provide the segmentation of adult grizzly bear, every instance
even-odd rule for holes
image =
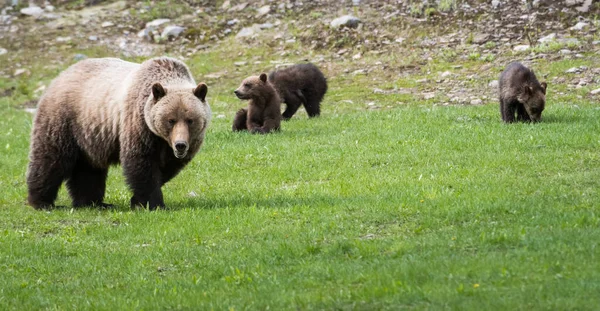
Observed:
[[[249,100],[248,108],[241,109],[236,113],[232,127],[233,131],[237,131],[248,130],[252,133],[266,134],[280,129],[281,115],[281,101],[276,91],[272,85],[267,79],[267,75],[263,73],[259,76],[252,76],[244,79],[239,88],[234,91],[235,95],[239,98],[245,100]]]
[[[327,90],[327,82],[322,72],[314,65],[309,62],[304,64],[298,64],[281,70],[275,71],[270,73],[268,79],[274,86],[278,93],[282,101],[286,104],[286,108],[282,115],[284,120],[289,120],[296,112],[301,105],[303,105],[309,117],[315,117],[320,115],[320,104]]]
[[[161,187],[178,173],[196,154],[203,142],[206,129],[210,121],[211,111],[205,99],[208,87],[203,83],[196,85],[188,68],[180,61],[165,57],[150,59],[140,64],[132,63],[113,58],[91,59],[84,60],[70,67],[54,80],[40,100],[32,131],[27,178],[28,190],[28,203],[36,209],[53,207],[60,186],[65,180],[74,207],[94,205],[99,206],[111,206],[104,203],[105,185],[109,166],[120,162],[128,185],[132,191],[131,206],[147,206],[151,209],[164,206]]]
[[[517,62],[514,62],[509,64],[501,74],[499,80],[499,90],[500,108],[503,122],[512,123],[515,119],[515,111],[517,115],[517,121],[536,122],[541,120],[541,114],[545,107],[545,97],[547,85],[545,82],[539,83],[537,78],[532,70]]]

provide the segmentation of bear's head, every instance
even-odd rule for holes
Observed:
[[[267,81],[267,74],[263,73],[259,76],[252,76],[244,79],[240,86],[233,93],[240,99],[246,100],[253,99],[263,98],[269,95],[273,90],[271,85]]]
[[[211,110],[205,99],[207,92],[207,86],[203,83],[198,84],[196,88],[189,88],[178,86],[166,87],[156,82],[152,87],[152,93],[147,100],[144,111],[146,124],[154,134],[164,139],[172,149],[176,158],[182,159],[189,155],[190,159],[199,149],[203,141],[205,132],[209,124],[211,117]]]
[[[524,106],[530,118],[533,122],[537,122],[541,120],[541,116],[542,112],[545,108],[545,98],[547,85],[545,81],[540,83],[528,84],[524,85],[518,99]]]

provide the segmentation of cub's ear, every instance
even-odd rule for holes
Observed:
[[[540,84],[543,90],[543,93],[546,94],[547,84],[546,82],[541,82]]]
[[[166,95],[166,91],[160,83],[155,83],[152,87],[152,92],[154,99],[158,101],[160,99]]]
[[[199,83],[197,87],[195,88],[193,92],[195,96],[199,99],[204,102],[207,92],[207,85],[204,83]]]
[[[267,75],[264,73],[262,73],[259,78],[261,78],[259,79],[263,82],[266,82],[267,80]]]

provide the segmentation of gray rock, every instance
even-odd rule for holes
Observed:
[[[86,55],[82,54],[79,54],[79,53],[75,55],[73,59],[76,61],[78,61],[88,58]]]
[[[98,39],[98,37],[94,35],[91,36],[90,37],[89,35],[88,40],[93,41],[97,41]]]
[[[0,55],[3,55],[8,53],[8,50],[3,48],[0,48]]]
[[[473,43],[478,44],[482,44],[488,41],[490,36],[489,34],[476,34],[473,39]]]
[[[150,28],[154,29],[159,26],[165,23],[171,22],[170,21],[170,19],[157,19],[147,23],[146,24],[145,28],[147,29]]]
[[[492,0],[491,4],[492,6],[492,8],[496,9],[500,6],[501,2],[498,0]]]
[[[518,46],[514,46],[513,49],[515,51],[526,51],[531,47],[528,45],[516,45]]]
[[[482,105],[483,101],[480,99],[472,99],[470,102],[471,105]]]
[[[563,55],[567,55],[572,53],[572,51],[568,49],[561,49],[559,52],[559,54]]]
[[[254,25],[250,27],[245,27],[240,30],[236,35],[236,38],[240,38],[251,37],[255,36],[260,30],[260,28],[258,25]]]
[[[330,22],[330,26],[333,28],[347,27],[352,28],[356,28],[361,21],[361,20],[353,16],[349,15],[346,15],[335,19]]]
[[[583,71],[578,67],[573,67],[565,71],[565,73],[580,73]]]
[[[237,18],[232,20],[227,21],[227,25],[232,26],[230,25],[234,25],[240,22],[239,21]]]
[[[105,22],[104,21],[101,25],[102,28],[106,28],[114,26],[114,23],[113,23],[109,21]]]
[[[499,81],[497,80],[492,80],[494,81],[490,81],[488,84],[488,87],[493,88],[498,88],[499,86]]]
[[[185,28],[178,26],[174,26],[173,25],[165,27],[161,35],[162,38],[165,39],[169,39],[177,37],[185,30]]]
[[[16,69],[13,75],[16,77],[17,76],[19,76],[23,74],[28,73],[28,70],[27,69],[19,68],[20,69]]]
[[[247,7],[248,3],[249,2],[243,2],[245,3],[241,3],[228,9],[228,11],[241,11],[245,9]]]
[[[37,17],[41,16],[44,12],[45,11],[41,8],[36,6],[29,6],[31,7],[21,9],[20,12],[21,14],[29,16]]]
[[[589,26],[589,24],[584,22],[578,22],[576,25],[569,28],[571,30],[582,30],[587,27]]]
[[[244,66],[248,64],[247,63],[246,61],[241,61],[237,62],[234,62],[234,65],[238,67]]]
[[[543,43],[545,43],[555,41],[556,37],[556,33],[552,33],[550,34],[539,39],[538,38],[538,42]]]
[[[259,27],[261,29],[269,29],[274,27],[274,25],[270,23],[263,23],[265,24],[260,24]]]
[[[592,95],[595,95],[600,94],[600,88],[598,89],[593,90],[589,93]]]
[[[230,0],[226,0],[226,2],[225,0],[221,7],[222,10],[228,10],[231,6]]]
[[[260,17],[265,15],[269,13],[271,9],[270,6],[271,5],[265,5],[257,10],[257,17]]]

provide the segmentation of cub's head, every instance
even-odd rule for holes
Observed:
[[[546,82],[542,82],[537,85],[524,85],[520,95],[518,99],[524,106],[530,118],[533,122],[537,122],[541,120],[541,116],[542,112],[545,108],[545,98],[547,85]]]
[[[259,76],[252,76],[247,78],[243,80],[242,84],[234,91],[234,94],[240,99],[246,100],[256,98],[263,97],[265,96],[264,91],[270,88],[267,83],[267,76],[264,72]]]
[[[190,159],[199,149],[203,141],[205,132],[211,118],[211,111],[205,99],[207,92],[207,84],[201,83],[195,88],[189,88],[178,86],[166,87],[156,82],[152,87],[151,94],[146,103],[144,111],[145,115],[145,121],[150,130],[156,135],[164,139],[172,149],[176,158],[182,159],[189,155]]]

